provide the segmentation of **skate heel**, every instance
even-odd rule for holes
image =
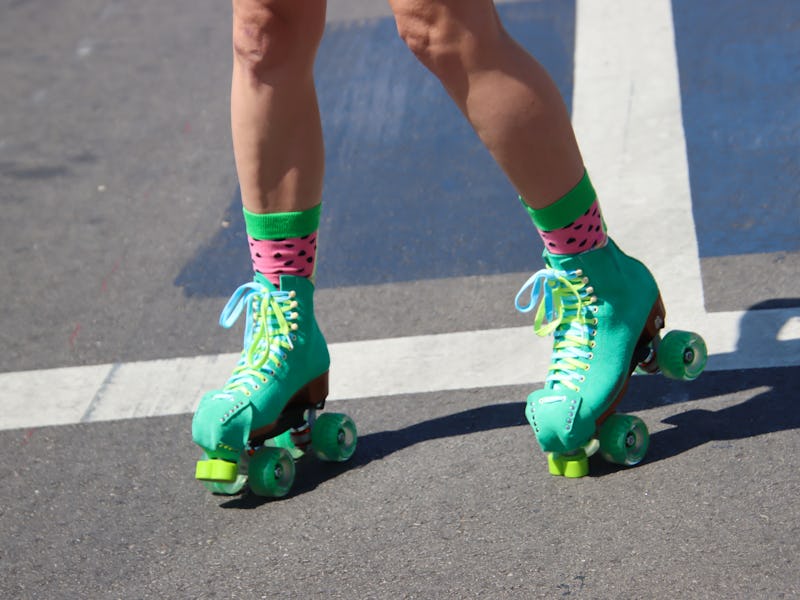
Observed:
[[[662,297],[659,294],[648,316],[641,334],[634,351],[631,372],[637,368],[642,372],[651,374],[658,372],[659,368],[656,358],[656,348],[660,339],[660,331],[665,327],[665,309]]]
[[[659,335],[660,330],[664,328],[666,314],[663,300],[660,294],[659,294],[650,312],[639,340],[639,345],[644,344],[648,344]]]
[[[327,371],[321,375],[312,380],[300,389],[290,400],[290,404],[297,404],[322,409],[329,393],[329,372]]]
[[[305,414],[307,410],[323,410],[329,391],[329,372],[326,371],[303,386],[291,397],[276,420],[266,426],[252,430],[249,437],[251,445],[260,445],[267,439],[275,437],[287,430],[293,428],[301,428],[306,421]]]

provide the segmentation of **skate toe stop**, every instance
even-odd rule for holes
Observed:
[[[218,459],[198,460],[196,467],[195,478],[199,480],[226,483],[230,483],[236,481],[238,473],[238,468],[237,463]]]
[[[548,453],[548,466],[550,474],[556,476],[563,476],[569,478],[578,478],[586,476],[589,471],[588,458],[585,452],[582,450],[572,455],[561,455],[554,453]]]

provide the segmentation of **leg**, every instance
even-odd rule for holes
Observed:
[[[323,403],[327,394],[329,358],[326,342],[314,318],[313,279],[324,161],[321,125],[313,78],[313,62],[325,26],[325,0],[233,0],[233,42],[234,56],[231,97],[231,120],[235,158],[255,275],[254,280],[239,287],[222,312],[220,324],[229,328],[245,310],[244,347],[231,377],[222,388],[205,393],[193,418],[193,440],[205,451],[206,459],[198,462],[196,478],[226,484],[237,481],[237,462],[249,440],[271,438],[291,427],[302,427],[303,412]]]
[[[583,175],[583,164],[566,108],[555,85],[543,67],[511,38],[503,27],[491,0],[390,0],[396,19],[399,34],[419,60],[438,78],[520,194],[532,208],[542,208],[553,203],[573,188]]]
[[[552,361],[544,388],[528,396],[527,415],[542,449],[550,453],[551,473],[573,477],[585,475],[589,466],[581,448],[596,434],[596,430],[620,399],[635,364],[634,355],[664,323],[657,285],[645,266],[621,252],[606,235],[596,195],[585,171],[566,108],[547,72],[505,32],[491,0],[391,0],[400,35],[423,64],[435,74],[520,193],[546,245],[545,260],[548,266],[531,277],[517,296],[517,307],[523,312],[536,310],[535,329],[541,335],[554,334]],[[530,302],[521,304],[522,297],[530,293]]]
[[[322,132],[313,77],[313,66],[316,53],[324,29],[326,6],[325,0],[233,0],[233,70],[231,92],[231,119],[234,153],[244,207],[253,213],[284,212],[309,209],[320,202],[324,164]]]

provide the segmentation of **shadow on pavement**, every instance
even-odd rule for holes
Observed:
[[[753,391],[754,395],[742,402],[719,410],[691,409],[661,421],[674,427],[653,434],[645,463],[664,460],[711,442],[722,443],[780,431],[800,428],[800,412],[797,408],[796,392],[800,384],[800,369],[796,367],[773,368],[707,372],[694,382],[673,381],[660,376],[635,376],[620,406],[620,412],[642,411],[669,405]],[[363,467],[375,460],[380,460],[398,451],[426,441],[490,430],[526,425],[524,402],[509,402],[479,407],[421,422],[397,430],[372,433],[359,438],[358,450],[350,462],[343,464],[324,463],[316,460],[300,461],[293,496],[304,493],[350,469]],[[756,304],[746,313],[742,321],[737,350],[748,347],[756,339],[763,340],[763,332],[757,332],[755,320],[747,318],[755,311],[799,305],[800,299],[783,299]],[[800,340],[779,341],[776,329],[774,346],[761,349],[764,353],[796,352],[800,349]],[[253,508],[265,503],[266,499],[247,494],[222,505],[227,508]],[[611,465],[595,455],[592,459],[591,476],[602,476],[625,468]],[[532,451],[537,451],[532,438]]]
[[[661,421],[674,427],[653,434],[646,461],[653,462],[669,458],[710,442],[723,442],[787,430],[800,428],[800,413],[797,409],[796,393],[800,382],[800,368],[792,366],[779,368],[745,369],[704,373],[696,382],[682,382],[668,381],[661,377],[641,377],[633,380],[626,399],[623,403],[623,410],[638,410],[650,408],[654,405],[696,400],[752,391],[754,395],[742,402],[719,410],[691,409]],[[757,311],[794,307],[800,305],[800,298],[785,298],[765,301],[752,306],[743,316],[735,354],[756,347],[760,353],[769,356],[800,355],[800,339],[778,340],[779,331],[786,323],[776,323],[776,330],[768,337],[773,341],[770,346],[764,346],[763,319],[756,319]]]
[[[346,463],[327,463],[314,459],[298,461],[295,484],[291,492],[292,497],[311,491],[324,482],[346,471],[363,467],[376,460],[380,460],[396,452],[423,442],[495,429],[502,429],[527,424],[524,414],[525,402],[511,402],[500,404],[484,406],[420,422],[398,430],[376,432],[359,436],[357,451],[351,460]],[[222,504],[222,508],[235,508],[244,509],[255,508],[271,500],[248,493]]]

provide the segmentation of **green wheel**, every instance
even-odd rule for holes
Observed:
[[[329,413],[323,413],[316,420],[312,427],[312,446],[318,457],[323,460],[333,462],[345,462],[354,454],[357,442],[357,432],[355,424],[351,418],[345,414]]]
[[[669,378],[688,381],[697,378],[706,366],[708,352],[704,340],[697,333],[676,330],[668,333],[661,341],[657,349],[658,364],[664,375]]]
[[[637,417],[630,415],[611,414],[601,426],[599,432],[600,451],[605,460],[612,463],[630,466],[638,464],[645,457],[649,444],[649,434],[645,423]]]
[[[238,475],[235,481],[230,483],[216,482],[207,481],[203,482],[207,490],[216,495],[236,495],[240,493],[247,482],[247,477],[244,475]]]
[[[261,447],[250,460],[248,472],[250,489],[257,495],[276,498],[285,496],[291,488],[295,477],[295,464],[288,450],[284,448],[268,447]]]

